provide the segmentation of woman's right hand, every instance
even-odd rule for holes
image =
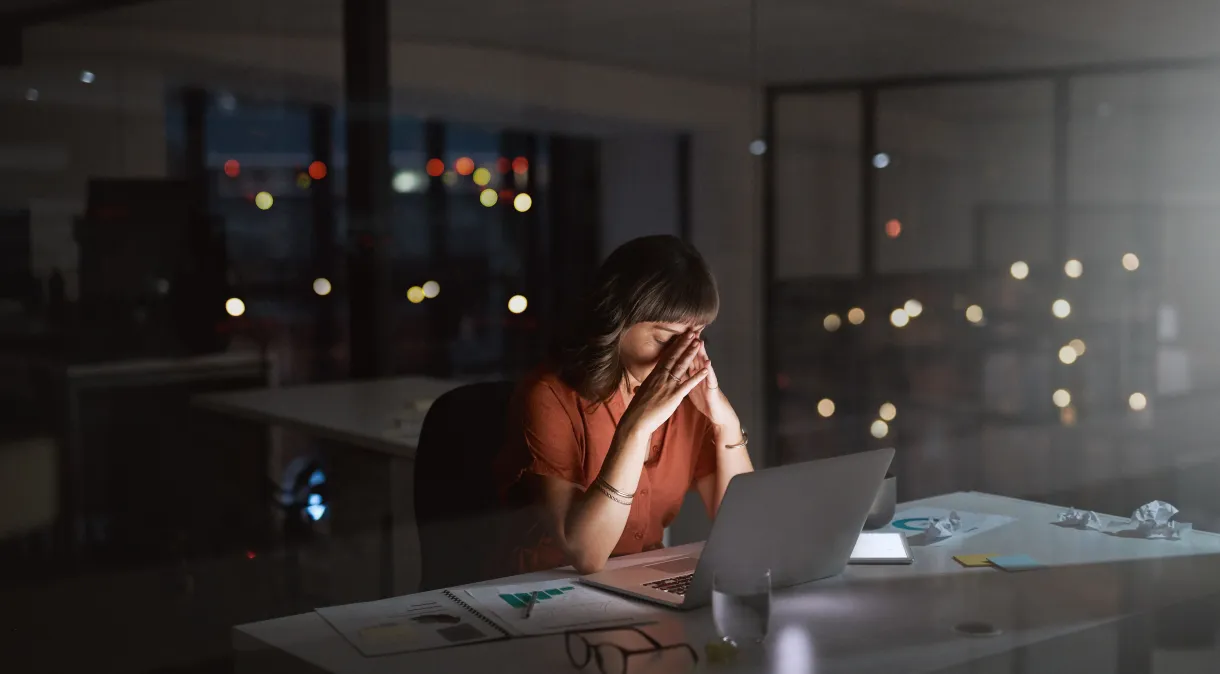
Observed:
[[[637,389],[632,400],[624,414],[624,424],[629,430],[650,435],[669,419],[682,401],[708,374],[707,368],[701,369],[691,376],[685,376],[698,353],[702,342],[694,332],[688,332],[673,339],[650,374]]]

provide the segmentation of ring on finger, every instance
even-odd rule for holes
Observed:
[[[683,380],[672,372],[667,372],[667,376],[675,381],[675,382],[682,383]]]

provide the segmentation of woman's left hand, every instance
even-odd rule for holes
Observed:
[[[716,374],[706,350],[706,345],[701,342],[698,353],[689,367],[688,377],[706,368],[707,377],[691,391],[688,396],[700,412],[709,418],[714,425],[734,431],[740,430],[740,422],[736,413],[722,391]]]

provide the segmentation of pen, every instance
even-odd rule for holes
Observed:
[[[528,619],[530,616],[533,608],[537,602],[538,592],[531,592],[529,601],[525,609],[524,618]]]

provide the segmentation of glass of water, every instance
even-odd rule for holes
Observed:
[[[713,617],[718,632],[725,642],[736,647],[761,643],[768,633],[771,599],[771,576],[770,569],[758,572],[717,572],[713,579]]]

